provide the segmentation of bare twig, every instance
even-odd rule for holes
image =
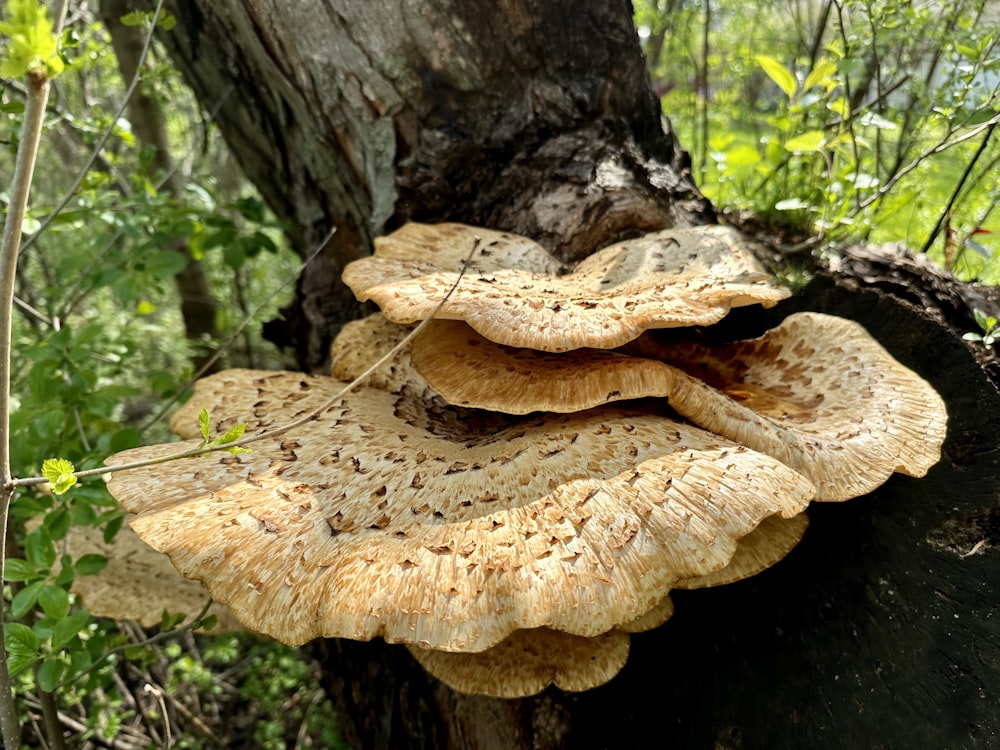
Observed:
[[[15,488],[12,477],[10,446],[10,412],[11,404],[10,379],[14,290],[22,228],[41,136],[50,83],[44,72],[40,73],[29,72],[27,76],[28,92],[13,178],[9,188],[9,204],[0,247],[0,434],[0,529],[6,538],[9,507]],[[5,747],[9,750],[16,750],[21,747],[20,733],[7,664],[6,650],[0,637],[0,727]],[[4,562],[0,558],[0,580],[3,580]],[[0,627],[3,621],[3,611],[0,607]]]
[[[987,147],[997,124],[995,120],[987,129],[977,150],[966,166],[949,199],[923,246],[920,252],[927,253],[932,247],[947,219],[952,213],[953,209],[964,186]]]

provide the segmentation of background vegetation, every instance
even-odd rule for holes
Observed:
[[[274,318],[300,261],[211,126],[211,112],[199,107],[155,44],[147,45],[153,26],[168,34],[174,19],[132,12],[121,2],[103,2],[104,21],[83,1],[70,3],[51,71],[54,79],[17,274],[12,363],[11,470],[14,477],[38,476],[45,458],[60,457],[81,470],[98,466],[109,453],[166,437],[164,414],[184,395],[195,370],[222,366],[287,367],[293,364],[259,336],[259,321]],[[947,4],[808,0],[636,0],[636,21],[663,106],[693,158],[697,181],[719,208],[779,225],[803,237],[802,251],[830,252],[835,243],[858,240],[903,241],[948,265],[963,278],[1000,282],[1000,233],[997,122],[1000,57],[996,50],[999,7],[983,0]],[[5,641],[19,719],[29,745],[52,747],[333,747],[335,721],[306,654],[245,635],[204,636],[170,616],[153,630],[92,616],[70,592],[74,578],[98,573],[105,563],[99,556],[67,557],[66,538],[82,527],[96,527],[110,540],[122,525],[122,515],[99,482],[84,482],[62,495],[43,485],[18,490],[7,537]],[[9,183],[29,90],[15,62],[39,17],[35,0],[11,0],[0,20],[5,65],[0,70],[0,192]],[[6,213],[10,193],[0,193]]]
[[[711,0],[636,0],[636,19],[656,88],[682,142],[691,152],[698,183],[720,209],[753,214],[771,223],[795,226],[824,241],[901,241],[951,267],[960,278],[1000,283],[1000,218],[998,214],[1000,143],[994,135],[998,119],[1000,3],[966,0],[946,4],[897,0],[761,0],[745,3]]]

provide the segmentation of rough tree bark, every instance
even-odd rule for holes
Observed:
[[[720,589],[675,594],[676,616],[661,629],[634,637],[630,663],[608,686],[575,696],[552,689],[535,698],[512,702],[459,695],[426,676],[400,647],[339,641],[318,644],[350,745],[361,747],[719,747],[723,748],[988,747],[1000,730],[1000,557],[992,547],[1000,538],[992,475],[1000,456],[998,395],[960,341],[937,323],[884,295],[826,283],[817,283],[775,312],[743,314],[722,329],[731,335],[751,333],[796,308],[807,307],[858,319],[899,358],[931,379],[950,404],[952,423],[945,458],[924,481],[896,477],[871,497],[811,511],[812,529],[787,562],[763,575]],[[290,0],[175,0],[168,4],[180,23],[164,39],[205,105],[222,105],[217,122],[248,173],[304,250],[335,224],[338,234],[302,278],[283,333],[296,343],[303,367],[318,367],[335,328],[359,312],[337,279],[344,263],[369,251],[371,237],[411,219],[463,221],[530,234],[571,262],[614,240],[652,229],[711,221],[714,213],[689,180],[686,156],[660,121],[625,0],[405,0],[298,2]]]

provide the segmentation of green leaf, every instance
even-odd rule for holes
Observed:
[[[110,543],[118,533],[124,524],[124,516],[120,516],[107,522],[102,537],[105,543]]]
[[[814,68],[810,71],[803,84],[803,90],[807,90],[815,86],[819,85],[825,88],[832,86],[836,83],[832,76],[837,70],[837,64],[831,60],[824,58],[818,62]]]
[[[976,48],[961,44],[956,44],[956,50],[972,62],[978,61],[980,53]]]
[[[184,613],[170,613],[164,610],[161,615],[161,631],[168,631],[173,630],[180,626],[183,622],[186,616]]]
[[[209,631],[213,629],[218,624],[218,619],[216,615],[208,615],[198,621],[197,626],[199,629]]]
[[[39,667],[36,674],[37,685],[44,691],[51,693],[57,689],[60,680],[65,670],[66,664],[57,656],[50,656],[43,661]]]
[[[75,469],[74,465],[70,462],[64,459],[48,459],[43,462],[41,473],[51,483],[53,494],[60,495],[66,492],[77,483],[77,479],[74,473]]]
[[[14,618],[19,619],[29,612],[37,603],[40,592],[46,585],[44,581],[37,581],[22,588],[14,597],[11,603],[11,612]]]
[[[75,637],[82,630],[88,625],[91,619],[91,614],[84,610],[80,610],[68,616],[59,620],[55,625],[53,629],[51,644],[53,650],[60,650]]]
[[[38,569],[49,569],[56,561],[56,552],[52,540],[45,527],[38,527],[27,535],[25,542],[25,549],[26,559]]]
[[[69,596],[66,590],[58,586],[52,585],[46,585],[40,591],[38,598],[38,602],[47,616],[56,619],[60,619],[64,617],[68,614],[70,606]]]
[[[145,267],[147,271],[159,277],[164,278],[172,277],[186,268],[188,264],[188,259],[182,254],[178,252],[170,250],[162,250],[152,253],[145,261]]]
[[[125,26],[132,27],[143,26],[148,24],[151,17],[151,13],[135,10],[124,15],[120,18],[120,22]]]
[[[39,643],[36,635],[30,627],[19,623],[8,622],[4,624],[5,644],[9,652],[14,653],[29,653],[33,654],[37,652]]]
[[[999,111],[987,108],[983,108],[973,112],[968,118],[964,120],[962,124],[967,127],[971,127],[982,124],[997,116],[998,112]]]
[[[244,423],[239,423],[235,425],[222,436],[216,439],[213,443],[218,445],[236,442],[244,433],[248,425]]]
[[[19,582],[28,581],[34,578],[38,577],[39,573],[35,567],[25,560],[13,558],[5,560],[5,565],[4,576],[5,580],[12,582]]]
[[[61,507],[54,510],[44,518],[43,524],[54,540],[60,540],[64,538],[70,526],[71,520],[69,511]]]
[[[210,416],[207,408],[202,408],[198,417],[200,433],[203,439],[203,444],[207,444],[210,440]]]
[[[785,149],[790,152],[815,152],[820,151],[825,142],[825,133],[820,130],[812,130],[793,137],[787,140],[784,145]]]
[[[758,55],[754,58],[765,72],[789,98],[793,98],[798,86],[797,81],[794,74],[783,65],[774,57],[763,55]]]
[[[99,554],[85,554],[77,560],[74,567],[77,574],[84,576],[95,575],[101,572],[108,564],[108,558]]]

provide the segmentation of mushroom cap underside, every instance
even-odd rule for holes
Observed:
[[[71,590],[91,614],[116,620],[134,620],[143,627],[150,628],[161,624],[163,613],[195,615],[203,609],[210,598],[207,590],[198,582],[184,578],[175,569],[168,558],[146,544],[127,526],[123,526],[110,542],[105,541],[102,528],[88,526],[73,526],[65,536],[65,553],[74,559],[90,554],[103,555],[109,562],[97,575],[75,575]],[[216,617],[216,623],[210,632],[216,634],[246,630],[223,605],[215,602],[207,613]]]
[[[479,653],[453,653],[408,646],[411,653],[425,669],[450,687],[462,692],[502,698],[520,698],[536,694],[553,684],[564,691],[577,692],[588,690],[606,683],[620,671],[628,657],[630,638],[628,634],[617,630],[591,637],[573,635],[545,628],[529,630],[518,630],[491,648]]]

